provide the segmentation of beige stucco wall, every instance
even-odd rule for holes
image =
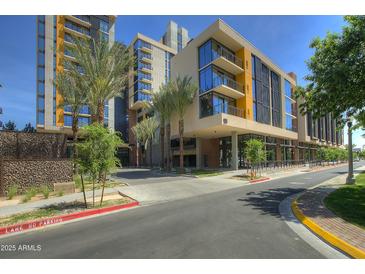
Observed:
[[[184,119],[185,135],[191,137],[221,137],[231,135],[232,131],[236,131],[240,133],[253,133],[274,136],[282,138],[294,139],[298,139],[298,134],[291,131],[285,130],[285,110],[284,87],[283,82],[285,78],[295,86],[295,80],[290,77],[277,66],[269,59],[261,53],[242,37],[234,31],[227,25],[223,21],[219,20],[213,24],[196,38],[178,54],[171,60],[172,79],[176,78],[179,75],[183,76],[187,75],[192,77],[192,81],[198,86],[199,85],[198,58],[198,47],[211,37],[231,47],[232,50],[236,51],[240,48],[245,47],[249,47],[252,52],[257,56],[262,59],[269,68],[279,74],[282,79],[281,87],[282,91],[282,114],[283,128],[279,128],[268,125],[255,122],[231,115],[221,114],[207,117],[199,119],[199,96],[198,91],[193,103],[188,109]],[[172,117],[172,137],[177,136],[178,132],[178,121],[177,117]]]

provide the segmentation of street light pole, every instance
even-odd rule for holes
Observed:
[[[354,184],[355,181],[353,177],[353,157],[352,138],[352,122],[349,116],[347,120],[348,132],[348,175],[346,179],[346,184]]]

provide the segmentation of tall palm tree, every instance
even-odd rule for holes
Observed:
[[[161,168],[164,169],[165,167],[165,128],[166,130],[166,137],[168,141],[167,152],[167,161],[166,166],[169,171],[170,169],[170,146],[169,142],[170,138],[170,130],[168,130],[170,123],[170,119],[173,112],[172,98],[171,93],[173,86],[172,82],[168,82],[168,83],[161,85],[159,91],[152,94],[152,108],[158,113],[160,121],[160,142],[161,164]]]
[[[90,108],[92,116],[92,121],[103,125],[104,119],[104,104],[106,102],[114,97],[123,95],[121,92],[127,84],[128,80],[128,72],[130,68],[134,63],[134,56],[129,52],[129,48],[120,43],[116,42],[111,46],[110,46],[109,42],[102,39],[95,41],[96,40],[75,39],[75,46],[70,48],[70,50],[75,60],[79,65],[80,69],[84,75],[83,79],[88,88],[88,104]]]
[[[145,151],[147,151],[149,145],[150,149],[150,165],[152,169],[152,142],[156,131],[158,127],[158,122],[156,118],[157,117],[149,117],[151,118],[144,119],[133,127],[132,130],[136,137],[137,141],[137,166],[139,166],[139,144],[143,144],[145,148]]]
[[[76,145],[79,126],[78,124],[78,120],[80,116],[81,110],[87,103],[87,89],[83,80],[83,75],[79,73],[77,65],[73,63],[69,63],[67,66],[68,69],[56,75],[55,84],[58,90],[63,99],[59,102],[58,107],[64,108],[66,106],[69,108],[72,116],[72,128],[73,150],[73,158],[76,159],[77,153]]]
[[[196,85],[191,82],[192,78],[187,76],[182,77],[181,79],[179,75],[174,82],[173,96],[174,100],[173,99],[174,110],[178,116],[179,124],[179,145],[180,167],[180,172],[182,172],[184,168],[184,148],[183,144],[184,126],[184,117],[188,107],[192,104],[195,96],[197,94],[198,88]]]
[[[164,169],[165,167],[165,137],[166,121],[169,121],[172,113],[173,112],[173,108],[171,104],[171,84],[169,81],[168,83],[161,85],[159,91],[152,94],[152,98],[151,103],[152,109],[158,114],[160,122],[160,144],[161,164],[161,168]]]

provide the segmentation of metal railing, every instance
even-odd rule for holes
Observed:
[[[73,17],[77,18],[82,21],[89,23],[90,23],[90,17],[86,15],[73,15]]]
[[[80,33],[83,34],[90,36],[90,30],[79,26],[75,25],[73,22],[69,21],[66,20],[65,25],[65,27],[72,30]]]
[[[212,50],[213,60],[218,59],[216,58],[222,57],[231,62],[235,64],[241,68],[243,68],[243,63],[241,59],[237,57],[229,51],[221,47],[217,50]]]
[[[141,92],[138,91],[134,93],[135,94],[130,97],[133,97],[133,102],[135,103],[139,101],[151,101],[152,97],[150,94],[145,94]]]
[[[243,118],[243,109],[238,108],[227,104],[221,103],[223,104],[217,104],[213,106],[213,115],[221,113],[225,113],[231,115],[232,115]]]
[[[216,86],[224,85],[233,89],[239,92],[244,93],[243,90],[243,86],[237,82],[230,78],[226,76],[214,76],[213,79],[213,87],[218,87]]]

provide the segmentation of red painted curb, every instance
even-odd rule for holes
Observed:
[[[261,179],[257,179],[248,181],[251,183],[257,183],[267,181],[271,179],[269,178],[263,178]]]
[[[123,209],[134,207],[139,205],[139,201],[135,201],[128,204],[118,205],[97,209],[91,209],[64,215],[56,216],[23,223],[13,225],[5,227],[0,227],[0,235],[9,234],[13,233],[50,225],[63,222],[85,217],[114,211],[118,210]]]

